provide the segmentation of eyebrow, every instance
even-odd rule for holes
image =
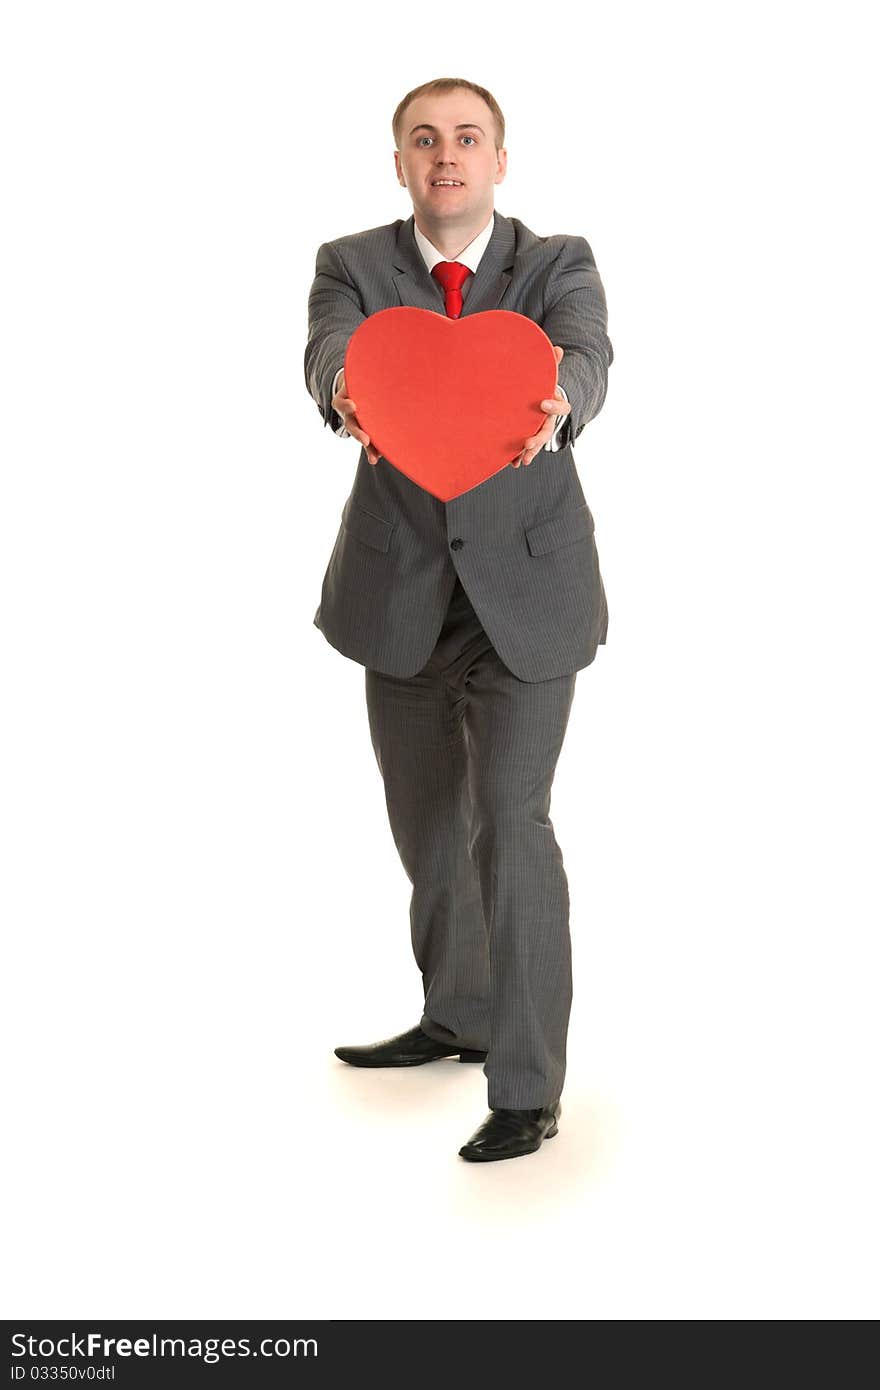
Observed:
[[[459,130],[464,129],[477,129],[481,134],[485,134],[481,127],[473,123],[464,123],[456,126],[455,129]],[[423,129],[425,130],[436,131],[435,127],[428,124],[422,123],[412,128],[410,132],[410,136],[417,131]]]

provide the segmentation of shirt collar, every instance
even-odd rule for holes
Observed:
[[[481,258],[491,238],[494,228],[495,214],[493,210],[488,222],[482,230],[455,259],[475,274]],[[429,273],[429,275],[435,265],[447,259],[419,229],[414,219],[413,224],[414,236]]]

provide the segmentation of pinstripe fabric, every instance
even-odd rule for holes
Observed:
[[[438,1040],[488,1052],[485,1069],[490,1107],[530,1108],[548,1105],[561,1094],[565,1074],[566,1042],[572,995],[568,883],[549,814],[551,786],[574,695],[576,672],[533,684],[517,680],[498,657],[458,580],[435,649],[422,671],[407,679],[366,669],[366,693],[372,742],[384,784],[389,821],[400,857],[413,886],[410,909],[411,941],[424,989],[423,1030]]]
[[[544,681],[586,667],[607,635],[608,611],[595,542],[593,521],[575,466],[572,444],[604,402],[613,350],[607,335],[605,295],[588,242],[577,236],[538,237],[522,223],[496,213],[494,229],[469,288],[461,316],[496,308],[512,309],[534,319],[565,352],[558,376],[573,408],[559,436],[563,446],[556,454],[542,449],[527,468],[505,468],[478,487],[444,505],[383,460],[371,466],[363,450],[326,571],[314,623],[334,647],[349,658],[390,675],[409,676],[420,671],[433,651],[458,574],[485,630],[504,663],[521,681]],[[333,423],[332,388],[351,334],[369,314],[402,303],[445,313],[442,289],[430,275],[415,242],[412,217],[321,245],[309,298],[304,378],[327,426]]]

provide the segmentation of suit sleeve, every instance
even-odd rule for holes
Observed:
[[[340,418],[332,408],[333,385],[344,364],[345,351],[352,334],[365,318],[359,292],[350,277],[339,253],[329,242],[320,246],[317,254],[315,275],[308,298],[308,338],[304,358],[304,369],[307,388],[318,406],[325,425],[332,425],[336,433],[340,433]]]
[[[557,436],[560,448],[573,443],[585,426],[601,409],[607,393],[608,368],[613,360],[613,348],[607,333],[607,309],[604,291],[590,246],[583,237],[565,237],[562,249],[549,268],[545,286],[543,329],[552,343],[565,349],[557,378],[571,405],[571,410]]]

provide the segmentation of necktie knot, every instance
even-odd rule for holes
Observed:
[[[443,286],[445,293],[445,305],[447,317],[458,318],[461,312],[462,302],[461,287],[468,276],[472,273],[467,266],[459,262],[441,261],[432,268],[431,275]]]

